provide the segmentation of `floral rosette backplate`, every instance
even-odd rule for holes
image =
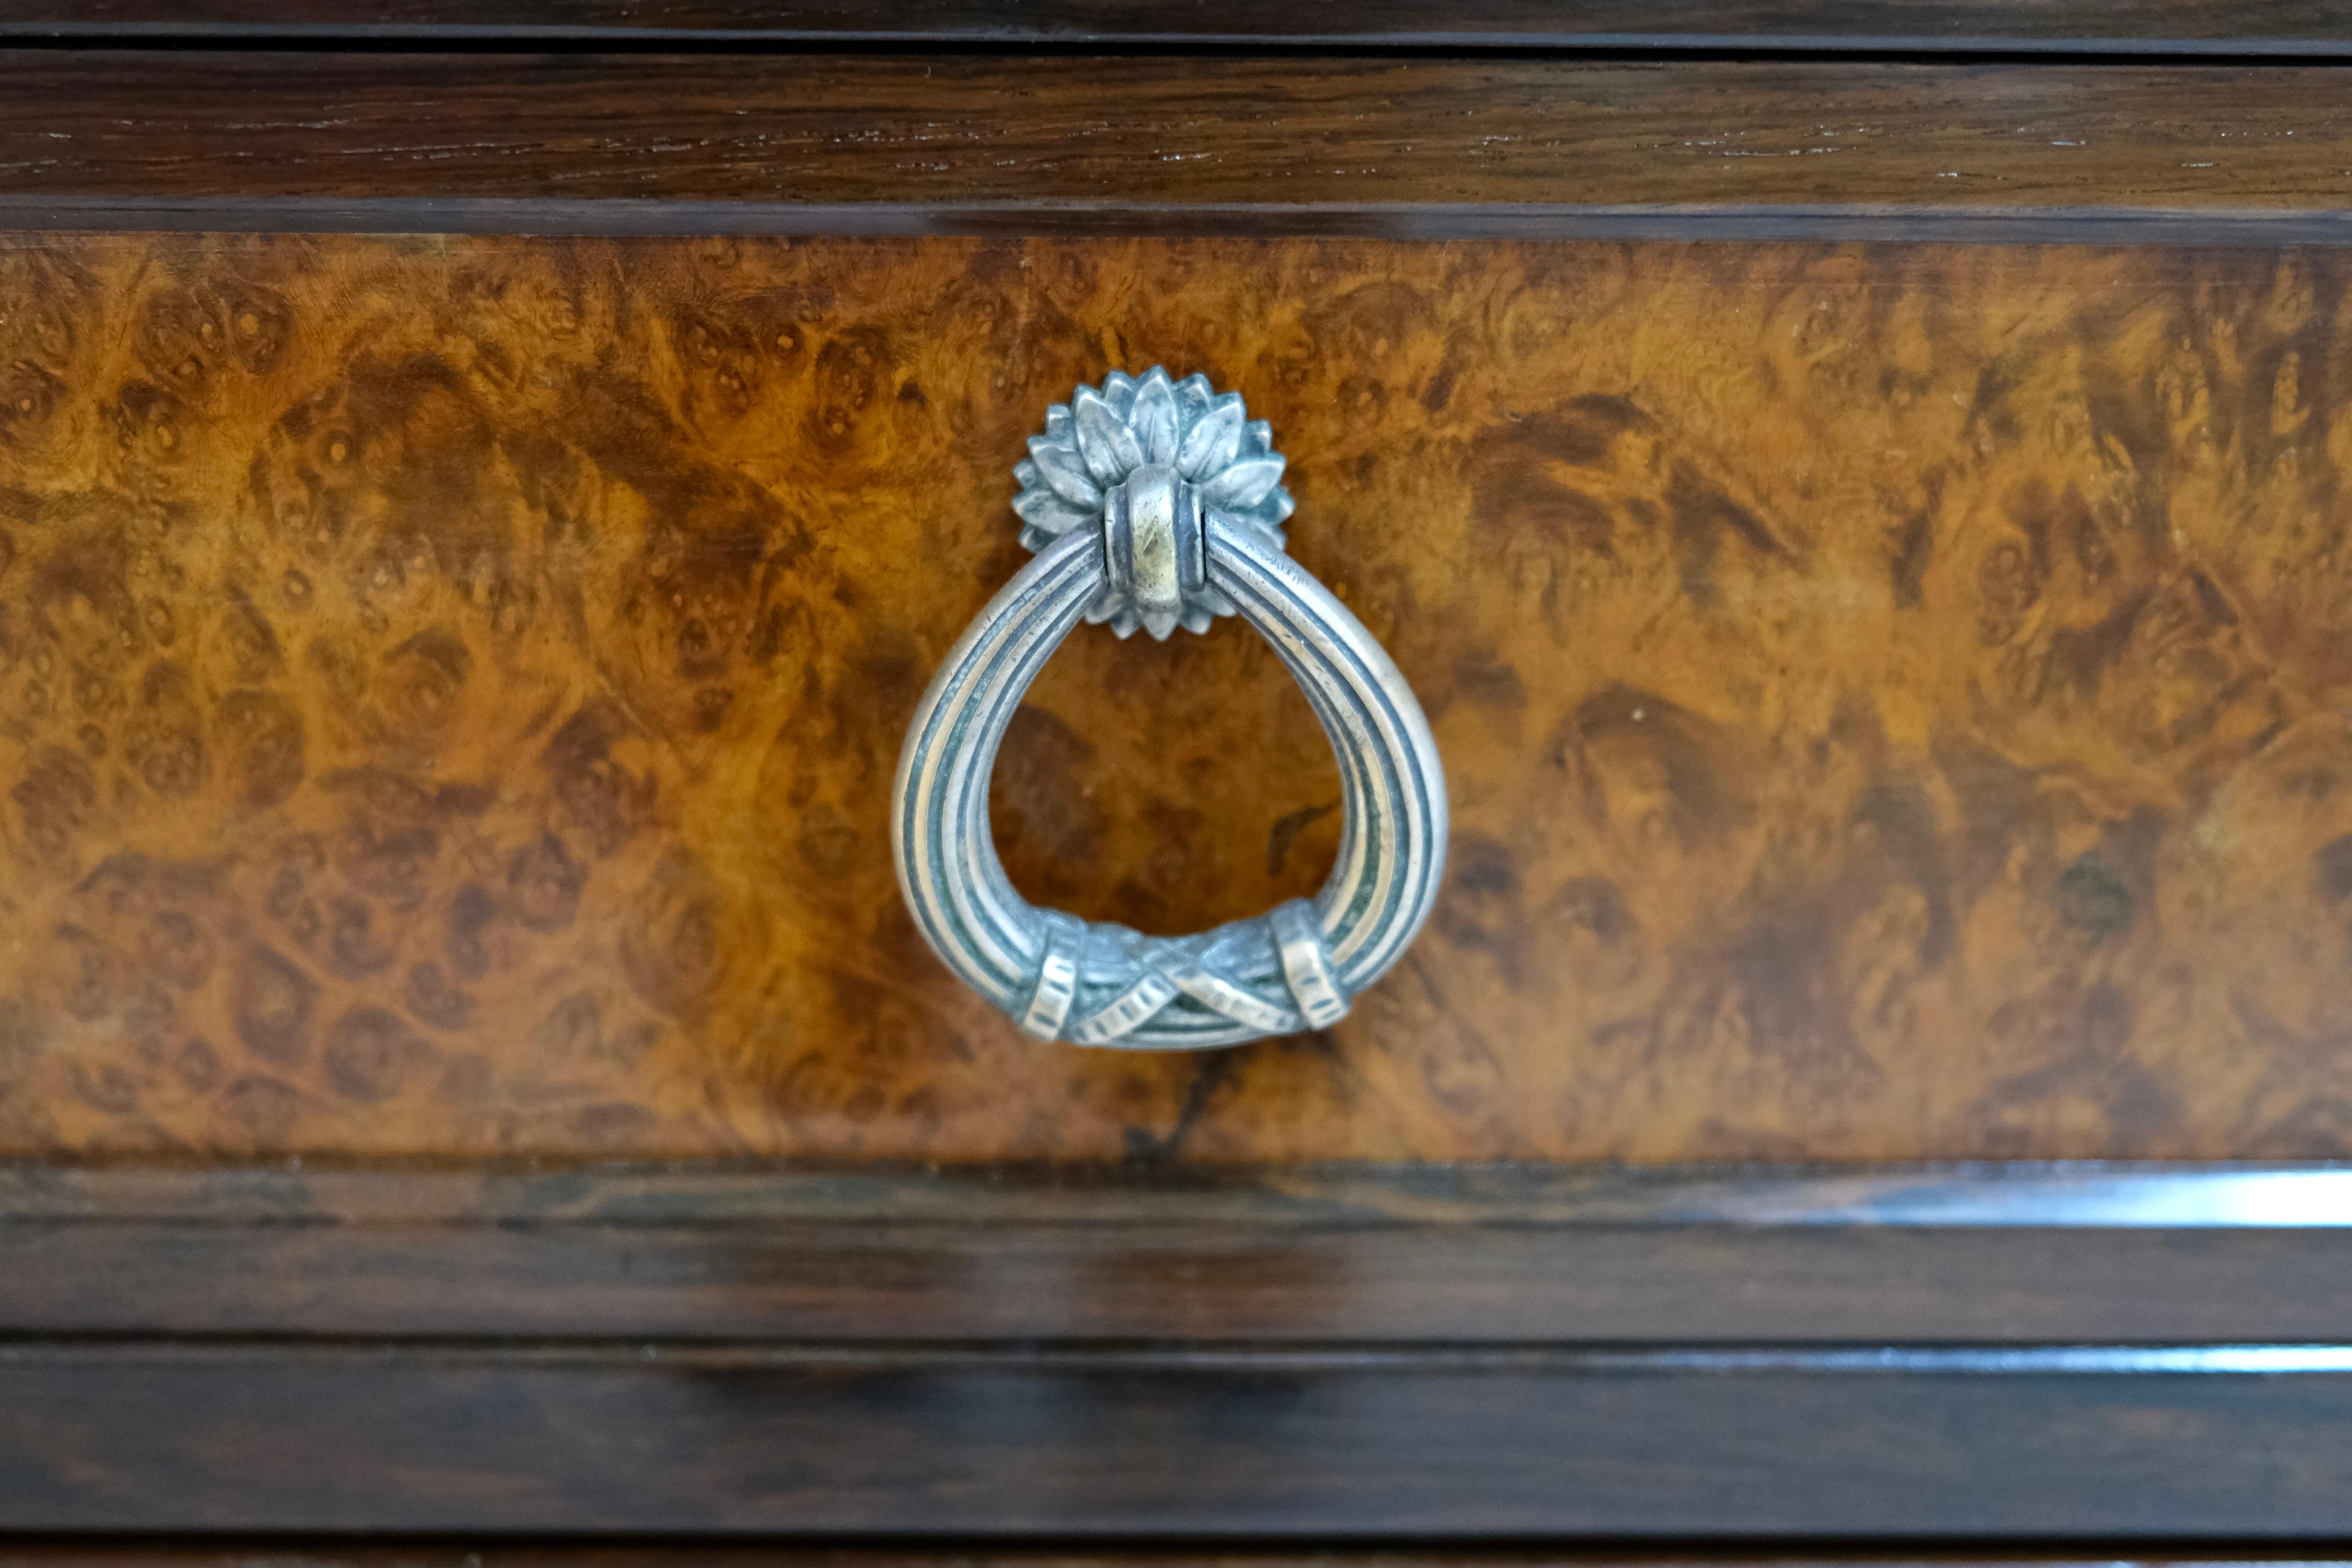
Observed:
[[[1113,371],[1099,388],[1081,385],[1071,403],[1049,407],[1045,434],[1029,439],[1029,457],[1014,467],[1022,489],[1013,504],[1023,523],[1021,542],[1039,552],[1075,528],[1100,524],[1108,492],[1147,464],[1171,467],[1198,492],[1203,512],[1256,528],[1279,542],[1295,501],[1279,481],[1286,460],[1272,449],[1269,423],[1248,420],[1239,393],[1215,394],[1202,374],[1175,382],[1159,366],[1139,379]],[[1108,622],[1116,634],[1125,638],[1144,623],[1131,605],[1107,593],[1086,611],[1089,623]],[[1189,605],[1181,623],[1195,632],[1207,630],[1213,615],[1233,615],[1232,604],[1211,586]]]

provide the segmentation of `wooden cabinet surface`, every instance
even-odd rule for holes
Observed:
[[[2352,447],[2344,250],[1480,241],[244,237],[25,237],[0,261],[16,410],[6,426],[5,731],[13,921],[0,1132],[15,1153],[1101,1161],[1177,1144],[1190,1160],[2334,1158],[2351,1135],[2352,589],[2334,515]],[[1219,367],[1296,450],[1297,549],[1392,649],[1433,718],[1454,795],[1451,882],[1424,944],[1331,1033],[1218,1055],[1040,1051],[957,984],[917,941],[886,854],[888,776],[923,680],[1016,563],[1007,470],[1045,406],[1085,376],[1160,362]],[[1337,841],[1339,784],[1324,739],[1266,646],[1237,626],[1167,645],[1081,637],[1015,718],[993,805],[1007,867],[1032,897],[1168,934],[1240,917],[1319,884]]]
[[[2352,1537],[2352,12],[2327,5],[1437,7],[1400,0],[1328,17],[1157,4],[907,9],[226,5],[184,11],[127,2],[84,12],[0,2],[0,1529],[72,1556],[128,1534],[233,1552],[328,1537],[795,1542],[1496,1542],[2180,1543]],[[1028,1041],[938,964],[898,899],[886,821],[893,765],[929,673],[1024,553],[1010,505],[1025,439],[1078,384],[1159,364],[1241,391],[1290,458],[1290,547],[1385,645],[1429,714],[1451,785],[1448,880],[1420,944],[1335,1028],[1217,1053],[1122,1054]],[[1339,841],[1338,772],[1274,651],[1232,623],[1163,645],[1082,632],[1019,708],[993,780],[996,844],[1030,898],[1171,935],[1313,891]]]

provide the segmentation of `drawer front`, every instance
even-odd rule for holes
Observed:
[[[639,239],[20,235],[2,252],[0,755],[10,877],[0,1136],[10,1152],[1105,1159],[1178,1142],[1195,1159],[2329,1158],[2349,1136],[2352,853],[2342,473],[2352,456],[2343,250],[1295,240]],[[1019,562],[1008,472],[1049,403],[1108,369],[1166,363],[1242,390],[1292,458],[1294,549],[1387,645],[1431,715],[1453,788],[1450,879],[1425,942],[1335,1030],[1230,1055],[1156,1058],[1034,1047],[953,983],[919,942],[893,885],[885,805],[901,734],[945,647]],[[992,821],[1008,869],[1032,898],[1166,933],[1240,917],[1319,884],[1338,840],[1338,780],[1324,739],[1265,644],[1234,623],[1162,645],[1082,632],[1028,697],[997,769]]]
[[[2352,963],[2346,469],[2352,462],[2345,45],[2324,6],[2200,16],[2149,0],[1777,8],[1386,0],[1332,17],[1222,5],[926,2],[880,22],[805,4],[113,4],[99,14],[0,4],[0,1545],[162,1563],[363,1538],[383,1564],[535,1537],[572,1552],[890,1542],[1011,1563],[1015,1543],[1520,1542],[1803,1543],[2321,1543],[2352,1538]],[[1449,871],[1419,944],[1334,1027],[1223,1052],[1147,1055],[1036,1044],[946,973],[899,900],[886,826],[901,737],[957,635],[1020,567],[1012,472],[1053,402],[1157,363],[1241,394],[1289,458],[1290,550],[1381,643],[1429,715],[1452,793]],[[1012,711],[991,812],[1004,866],[1030,899],[1160,934],[1202,929],[1315,890],[1342,846],[1339,765],[1270,648],[1236,623],[1162,644],[1080,631]],[[1182,567],[1181,491],[1157,475],[1114,510]]]

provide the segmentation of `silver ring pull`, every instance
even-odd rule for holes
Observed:
[[[1208,1048],[1328,1026],[1400,956],[1426,920],[1438,887],[1447,835],[1447,805],[1436,748],[1419,704],[1382,647],[1317,578],[1286,557],[1282,525],[1293,508],[1265,422],[1247,420],[1238,394],[1215,395],[1200,374],[1177,383],[1157,366],[1139,380],[1117,373],[1053,408],[1016,472],[1023,542],[1036,553],[967,628],[931,682],[908,733],[894,786],[891,838],[902,891],[928,942],[954,973],[1037,1038],[1137,1049]],[[991,837],[986,800],[997,752],[1014,710],[1055,648],[1082,619],[1163,639],[1179,626],[1196,632],[1236,614],[1267,640],[1296,679],[1334,746],[1342,780],[1344,826],[1337,866],[1320,893],[1255,918],[1181,938],[1160,938],[1028,905],[1008,881]]]

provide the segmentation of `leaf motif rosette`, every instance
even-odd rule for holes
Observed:
[[[1212,515],[1250,526],[1283,545],[1283,524],[1295,509],[1289,491],[1279,483],[1286,459],[1272,449],[1270,425],[1247,419],[1239,393],[1215,394],[1203,374],[1175,382],[1159,366],[1139,379],[1113,371],[1099,388],[1081,384],[1071,403],[1049,407],[1045,434],[1029,439],[1029,455],[1013,471],[1023,487],[1013,506],[1023,522],[1021,542],[1035,552],[1080,526],[1097,527],[1122,518],[1134,498],[1153,497],[1196,533]],[[1084,613],[1087,623],[1108,624],[1123,639],[1140,627],[1162,640],[1179,625],[1199,633],[1207,630],[1213,617],[1236,613],[1224,595],[1196,574],[1188,578],[1174,606],[1139,603],[1120,582],[1108,583]]]

